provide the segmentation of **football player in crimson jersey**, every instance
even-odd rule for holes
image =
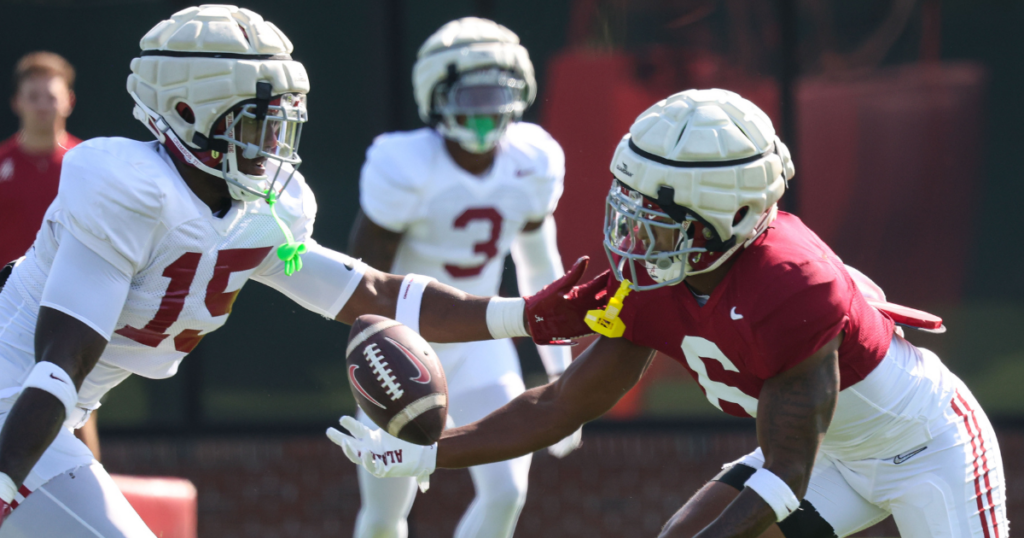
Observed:
[[[418,273],[476,295],[496,295],[507,255],[512,252],[521,294],[530,295],[563,274],[552,214],[562,192],[564,165],[563,149],[538,125],[516,121],[532,102],[536,89],[533,66],[525,49],[514,32],[490,20],[468,17],[448,22],[423,43],[413,70],[414,94],[422,120],[430,126],[411,131],[381,134],[369,149],[360,180],[361,211],[354,224],[348,253],[376,268],[399,274]],[[448,415],[456,425],[468,424],[497,409],[525,390],[518,358],[511,340],[432,345],[446,373],[448,392]],[[531,454],[516,459],[468,469],[477,493],[454,532],[457,538],[500,538],[512,535],[526,498]],[[415,479],[377,479],[359,467],[361,505],[356,521],[354,538],[404,538],[408,533],[407,519],[416,494]],[[568,346],[540,346],[538,350],[550,380],[556,379],[572,361]],[[548,449],[556,457],[565,456],[579,445],[579,431]],[[362,412],[357,417],[370,427],[374,423]]]
[[[461,467],[508,459],[541,448],[607,411],[639,379],[655,350],[675,358],[696,379],[712,405],[731,415],[756,417],[759,449],[726,467],[691,498],[663,528],[663,537],[844,537],[893,515],[903,537],[1006,537],[1005,485],[1000,454],[992,427],[968,389],[930,351],[913,346],[894,331],[894,320],[869,304],[838,257],[794,215],[778,211],[776,205],[794,171],[788,153],[765,114],[747,100],[724,90],[691,90],[668,97],[641,114],[616,149],[611,168],[614,178],[607,200],[605,246],[612,262],[611,274],[572,290],[572,311],[598,297],[596,290],[605,279],[610,294],[627,278],[633,291],[624,297],[620,293],[593,319],[604,333],[555,383],[531,390],[477,423],[448,430],[434,447],[413,446],[343,416],[342,423],[352,436],[331,429],[328,434],[350,458],[378,476],[426,476],[436,467]],[[580,319],[564,315],[556,334],[573,335],[586,331]],[[540,309],[530,298],[530,315],[547,316],[566,311],[566,304]],[[372,454],[402,448],[403,463],[384,462]]]
[[[282,32],[254,12],[232,6],[204,6],[184,9],[156,26],[141,39],[142,54],[132,61],[126,88],[135,103],[134,114],[158,139],[148,143],[120,138],[98,138],[79,145],[65,155],[58,196],[47,211],[33,247],[0,277],[0,374],[0,536],[153,537],[84,444],[71,434],[98,407],[102,395],[132,374],[153,378],[168,378],[204,335],[222,326],[243,283],[250,278],[277,289],[306,308],[347,324],[365,312],[415,320],[425,338],[441,343],[528,335],[524,321],[531,311],[521,298],[483,298],[411,274],[405,278],[376,271],[359,261],[317,245],[311,236],[316,210],[316,200],[297,170],[299,133],[307,118],[305,97],[310,85],[303,66],[291,59],[292,44]],[[554,293],[535,295],[533,304],[558,305],[583,271],[579,265]],[[418,320],[421,303],[431,314]],[[548,332],[534,321],[538,334]]]

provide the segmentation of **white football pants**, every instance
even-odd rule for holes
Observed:
[[[60,474],[34,490],[21,502],[0,528],[0,538],[31,538],[50,537],[73,538],[156,538],[130,505],[101,464],[93,463]]]
[[[60,429],[56,437],[29,473],[14,500],[17,506],[0,528],[0,538],[56,537],[69,538],[155,538],[86,445],[66,427]],[[0,363],[21,353],[26,356],[23,360],[34,361],[29,352],[0,344]],[[6,421],[9,411],[17,398],[16,394],[0,400],[0,429]],[[10,302],[0,301],[0,317],[11,306]]]
[[[449,422],[459,426],[475,422],[509,402],[525,390],[518,359],[511,340],[502,340],[446,345],[432,344],[445,369],[449,394]],[[456,528],[454,538],[511,538],[526,498],[529,470],[532,454],[511,460],[469,468],[476,492],[475,497]],[[414,478],[376,478],[357,465],[362,503],[356,521],[354,538],[405,538],[409,535],[407,518],[413,504],[417,487]],[[372,427],[377,428],[361,411],[357,415],[360,421]]]
[[[961,386],[947,404],[955,420],[925,444],[887,458],[844,461],[820,451],[815,462],[805,498],[832,527],[836,536],[842,538],[874,525],[892,514],[902,538],[1008,538],[1009,532],[1006,511],[1006,491],[1001,455],[995,434],[985,414],[965,386]],[[764,457],[760,448],[736,461],[756,469],[763,467]]]

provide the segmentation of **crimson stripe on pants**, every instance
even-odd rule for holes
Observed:
[[[21,497],[26,498],[33,492],[26,487],[27,486],[22,485],[17,492],[23,496]],[[16,508],[20,503],[12,499],[11,506],[12,509]]]
[[[989,475],[990,470],[988,466],[987,451],[981,428],[976,415],[970,405],[963,396],[956,392],[956,396],[960,401],[972,420],[975,427],[982,452],[982,460],[984,473],[983,475],[987,492],[988,502],[990,509],[993,530],[997,538],[999,537],[996,509],[993,497],[992,488]]]
[[[967,413],[971,410],[958,392],[951,402],[952,407],[956,414],[962,418],[971,440],[971,445],[974,458],[974,480],[978,507],[981,520],[983,533],[986,538],[990,538],[989,525],[985,510],[992,509],[993,524],[995,520],[995,508],[991,500],[991,487],[987,490],[990,508],[985,508],[985,494],[981,489],[981,478],[982,474],[979,469],[978,459],[982,459],[986,484],[988,485],[988,475],[987,461],[983,441],[980,437],[980,428],[975,432],[971,425],[971,418]],[[961,409],[956,403],[959,398],[967,412]],[[998,528],[993,528],[995,538],[998,538]],[[981,456],[978,455],[980,441]]]

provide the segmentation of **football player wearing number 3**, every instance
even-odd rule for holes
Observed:
[[[533,65],[515,33],[489,20],[467,17],[447,23],[423,43],[413,70],[414,95],[422,118],[430,127],[378,136],[368,151],[360,182],[361,211],[353,228],[348,252],[372,267],[397,274],[418,273],[475,295],[497,295],[506,256],[513,253],[521,294],[532,294],[564,273],[555,240],[553,212],[563,189],[564,156],[560,147],[540,126],[517,121],[536,93]],[[448,379],[448,415],[456,425],[466,425],[487,415],[525,391],[517,355],[510,339],[456,344],[432,344]],[[525,500],[531,455],[524,455],[512,460],[469,468],[477,494],[455,531],[456,538],[510,538]],[[362,504],[356,522],[355,538],[403,538],[408,535],[407,518],[415,497],[416,483],[413,478],[377,479],[359,467]],[[538,349],[550,380],[556,379],[572,361],[568,347],[542,346]],[[580,430],[548,449],[560,458],[579,445]],[[416,329],[419,314],[411,315],[399,311],[397,320]],[[368,426],[374,425],[362,411],[356,416]]]
[[[202,337],[225,323],[240,288],[249,279],[271,286],[310,310],[347,324],[367,312],[395,318],[396,312],[430,310],[418,326],[425,338],[438,342],[463,342],[525,334],[524,317],[532,312],[523,298],[481,298],[439,283],[381,273],[346,255],[319,246],[311,237],[316,211],[315,198],[298,171],[300,130],[307,119],[306,98],[310,85],[303,66],[291,59],[292,44],[280,30],[251,11],[228,5],[184,9],[151,29],[141,40],[142,54],[132,61],[126,88],[135,104],[134,114],[158,139],[153,142],[101,137],[79,145],[65,156],[58,196],[47,212],[32,249],[12,267],[0,273],[0,537],[154,537],[85,446],[72,435],[105,393],[132,374],[153,378],[169,378]],[[582,275],[582,264],[576,265],[557,291],[530,297],[532,305],[569,305],[563,296]]]
[[[969,390],[928,350],[915,347],[894,330],[893,318],[870,304],[835,253],[796,217],[775,207],[795,169],[766,115],[750,102],[726,90],[691,90],[668,97],[641,114],[616,149],[610,168],[614,178],[606,201],[605,244],[613,265],[605,292],[614,294],[607,308],[588,314],[589,325],[603,334],[555,383],[532,389],[479,422],[445,431],[437,445],[427,448],[411,445],[346,418],[342,422],[352,435],[330,432],[348,456],[378,476],[426,476],[436,467],[457,468],[513,458],[544,447],[607,411],[638,380],[655,350],[675,358],[697,380],[713,406],[732,415],[756,417],[758,450],[728,465],[690,499],[664,527],[662,537],[752,537],[821,538],[850,535],[893,515],[902,537],[1008,537],[1002,460],[992,427]],[[570,305],[593,300],[599,278],[572,291]],[[565,316],[554,334],[579,334],[585,321]],[[405,455],[402,463],[372,459],[373,454],[401,448]],[[551,314],[534,304],[530,315]],[[543,329],[530,326],[536,339]]]

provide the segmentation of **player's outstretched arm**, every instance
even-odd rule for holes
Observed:
[[[367,267],[351,296],[334,319],[350,325],[359,315],[374,314],[395,319],[417,330],[427,341],[442,343],[475,341],[531,335],[536,343],[547,344],[592,333],[583,320],[588,310],[603,304],[607,275],[602,275],[582,285],[577,286],[587,267],[588,259],[583,257],[563,276],[530,297],[520,298],[478,297],[418,275],[396,276]]]
[[[16,486],[20,486],[32,468],[56,436],[66,417],[66,405],[53,393],[37,388],[30,387],[25,389],[16,401],[0,433],[0,471],[9,476]],[[76,394],[85,378],[95,365],[106,346],[107,340],[83,322],[60,311],[45,306],[40,308],[35,335],[36,363],[48,363],[47,367],[58,368],[64,372],[66,377],[57,371],[45,376],[55,384],[64,383],[69,378],[73,383],[70,394]]]
[[[756,537],[771,525],[796,510],[805,495],[818,449],[834,414],[839,392],[838,348],[842,339],[841,334],[800,364],[765,382],[759,396],[757,422],[758,443],[764,454],[767,473],[759,471],[749,478],[744,489],[716,520],[693,538]],[[662,533],[662,538],[679,538],[683,537],[670,527]]]
[[[462,427],[446,430],[438,444],[437,467],[462,468],[511,459],[547,447],[574,432],[585,423],[598,418],[613,407],[625,393],[639,381],[654,352],[625,340],[601,337],[579,356],[556,382],[529,390],[482,420]]]
[[[475,296],[435,281],[429,283],[421,291],[421,304],[416,310],[420,312],[418,330],[427,341],[443,343],[487,340],[492,338],[486,322],[486,314],[490,298]],[[396,319],[403,290],[404,277],[387,273],[368,267],[357,288],[335,319],[350,326],[359,315],[374,314]],[[409,321],[398,319],[410,325]]]
[[[399,317],[398,306],[402,299],[404,277],[386,273],[392,265],[403,235],[389,230],[375,223],[360,210],[354,222],[349,241],[349,252],[352,257],[360,259],[370,267],[366,272],[360,285],[336,319],[350,325],[358,315],[375,314],[395,319]],[[421,307],[428,314],[420,317],[421,325],[412,327],[432,342],[455,342],[491,339],[485,323],[481,325],[480,321],[485,319],[488,299],[470,295],[435,281],[423,288],[414,286],[411,293],[422,292]],[[429,318],[448,319],[450,315],[452,322],[436,328]],[[405,300],[409,300],[409,293],[405,293]],[[400,321],[410,324],[408,318]],[[434,335],[443,339],[433,339]]]
[[[653,354],[653,350],[635,345],[623,339],[610,339],[602,337],[580,356],[556,382],[527,391],[508,404],[478,422],[446,431],[436,446],[424,447],[407,443],[378,430],[370,430],[350,417],[342,417],[342,425],[350,430],[351,436],[334,429],[328,431],[328,436],[341,447],[350,459],[379,477],[414,476],[423,479],[437,467],[460,468],[507,460],[527,454],[553,444],[576,430],[583,424],[600,416],[611,408],[641,377]],[[385,453],[400,453],[402,458],[384,458]]]

